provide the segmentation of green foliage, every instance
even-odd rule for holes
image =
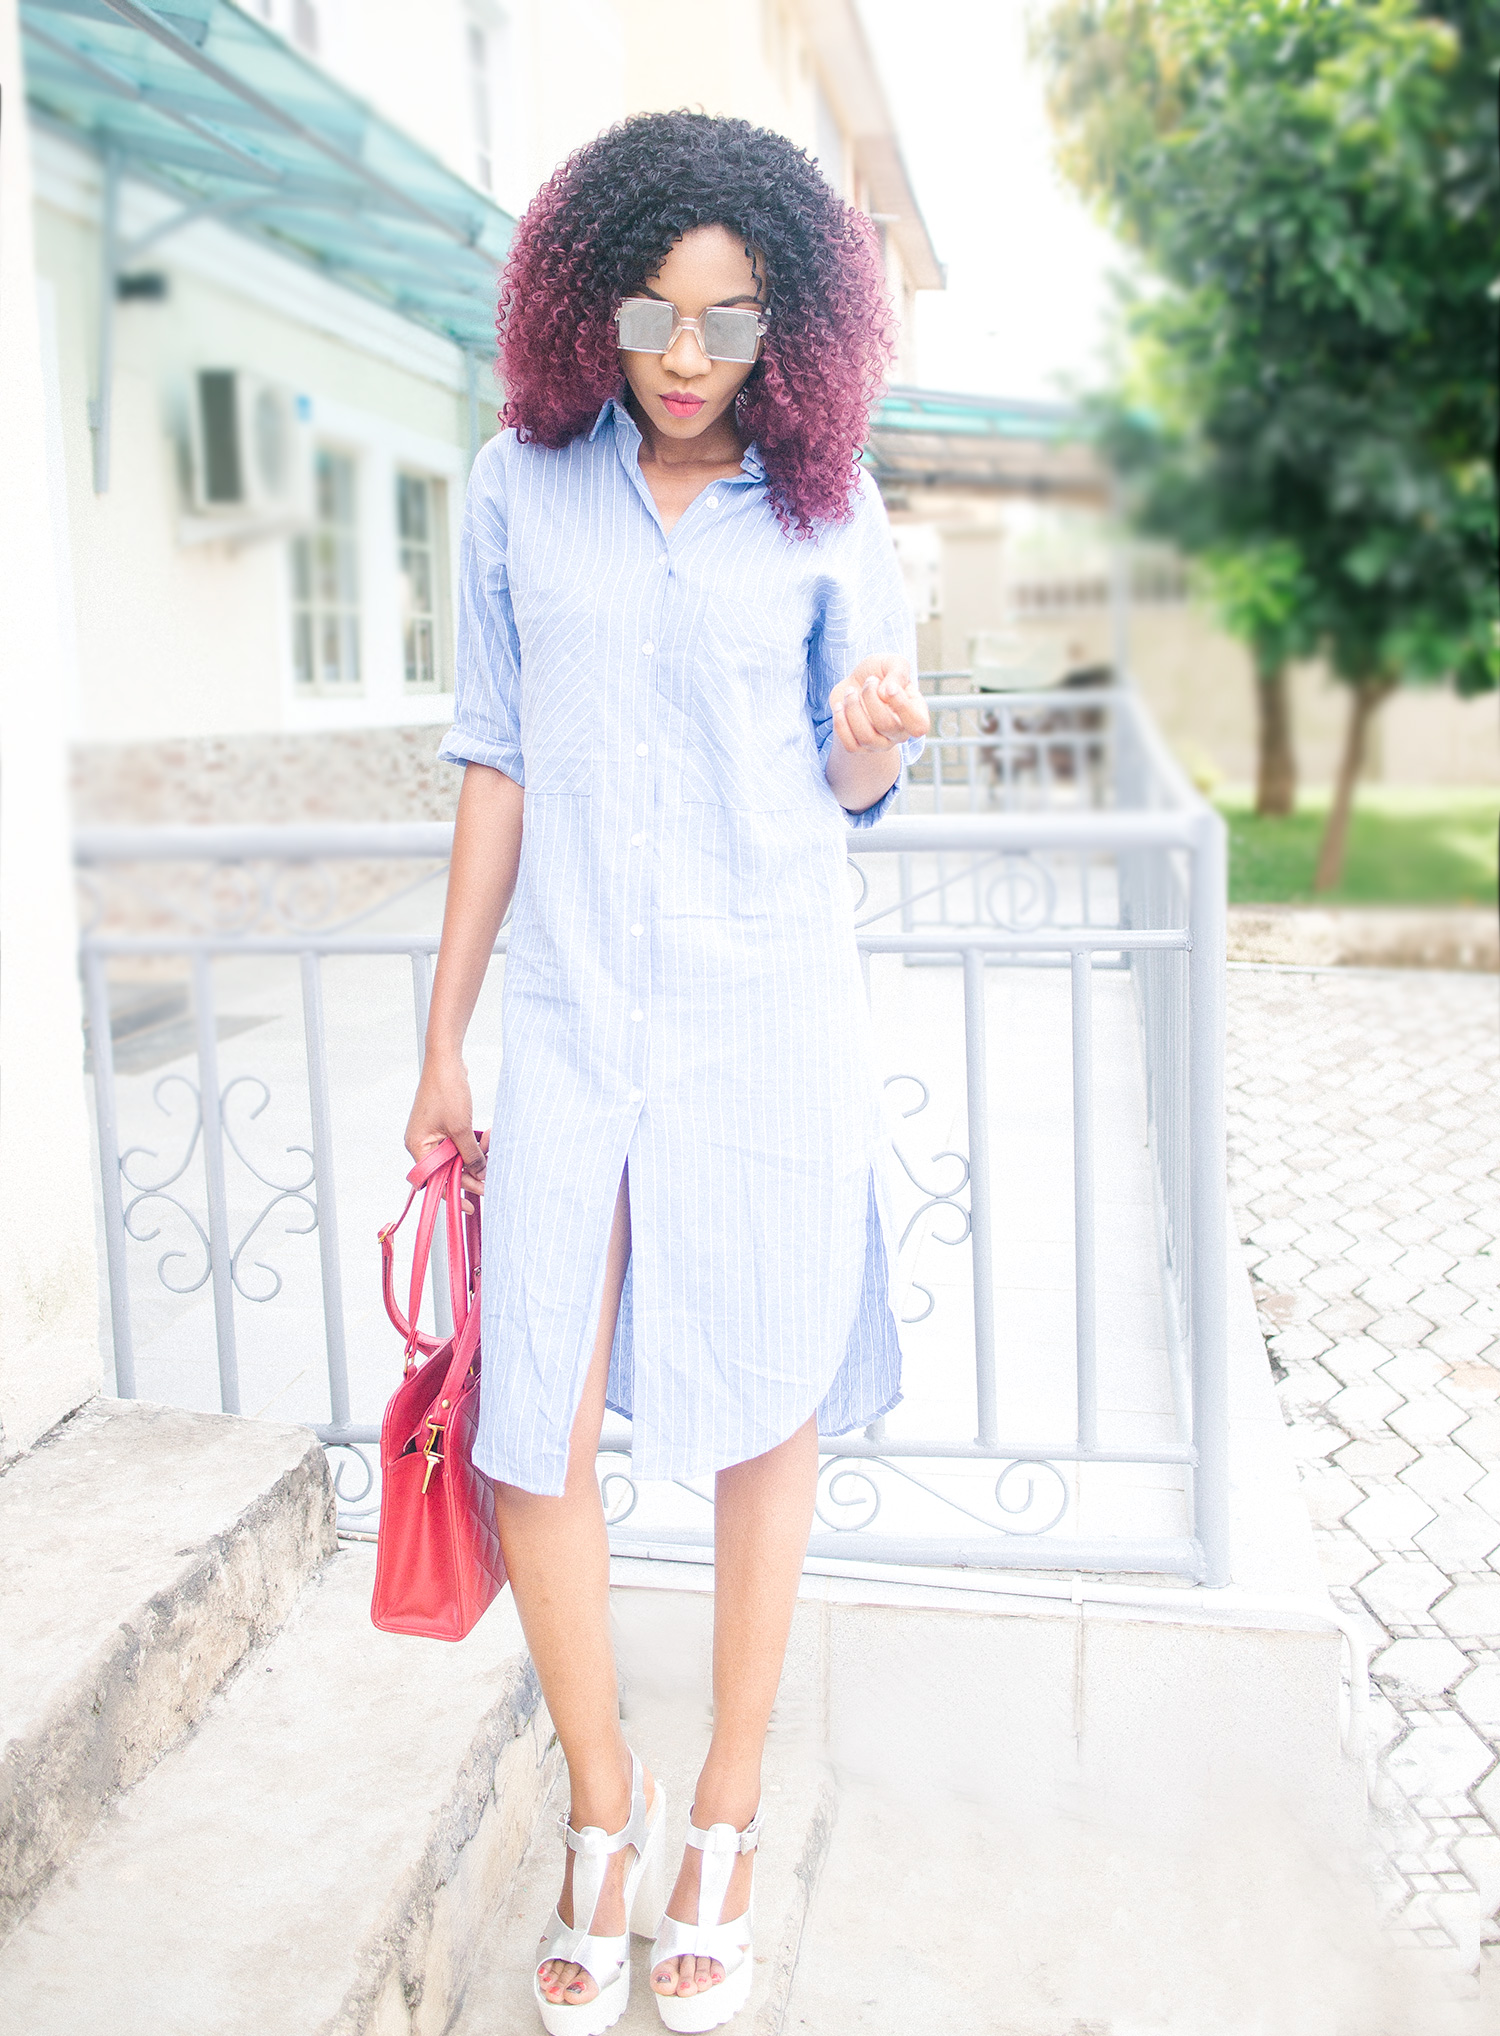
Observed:
[[[1353,813],[1344,878],[1336,890],[1318,894],[1318,902],[1376,904],[1493,905],[1497,895],[1497,822],[1500,818],[1500,796],[1484,790],[1439,790],[1370,785],[1362,793]],[[1229,828],[1229,896],[1235,903],[1302,903],[1314,898],[1313,877],[1328,804],[1327,793],[1303,794],[1295,812],[1285,817],[1258,816],[1248,795],[1225,791],[1216,798]]]
[[[1421,12],[1412,0],[1057,0],[1041,32],[1066,167],[1161,280],[1129,312],[1130,364],[1124,387],[1099,407],[1100,436],[1128,483],[1139,523],[1209,558],[1226,618],[1255,647],[1320,645],[1351,680],[1452,678],[1466,692],[1496,684],[1494,479],[1487,459],[1496,437],[1495,224],[1500,181],[1491,95],[1500,46],[1500,8],[1491,0],[1460,0]]]
[[[1313,647],[1309,627],[1313,591],[1296,547],[1283,541],[1205,550],[1200,568],[1206,589],[1226,629],[1251,647],[1258,673],[1274,673],[1292,659],[1306,654]]]

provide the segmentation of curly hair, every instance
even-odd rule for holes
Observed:
[[[722,225],[741,237],[766,266],[768,328],[760,357],[735,401],[739,429],[757,447],[774,513],[789,536],[850,515],[868,418],[895,346],[892,315],[873,223],[832,189],[812,159],[785,137],[738,119],[678,111],[631,117],[573,153],[538,192],[518,226],[501,283],[498,314],[499,368],[508,394],[500,419],[525,439],[556,450],[590,429],[602,404],[622,386],[614,313],[621,299],[639,290],[685,233],[704,225]]]

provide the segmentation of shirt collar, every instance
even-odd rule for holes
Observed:
[[[623,405],[616,397],[612,396],[604,401],[589,435],[590,443],[598,438],[614,412],[618,411],[622,420],[634,429],[634,425]]]
[[[617,435],[623,431],[626,441],[624,449],[633,452],[640,441],[640,433],[623,400],[615,395],[604,402],[589,433],[590,442],[595,441],[612,421]],[[765,483],[766,477],[765,468],[756,447],[752,444],[745,452],[741,465],[741,474],[722,485],[737,485],[741,480],[752,483]]]

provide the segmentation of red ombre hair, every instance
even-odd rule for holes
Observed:
[[[742,238],[766,274],[767,324],[762,353],[735,402],[736,423],[760,454],[774,512],[789,535],[801,536],[850,514],[869,413],[894,350],[894,326],[877,239],[870,218],[839,198],[810,157],[784,137],[737,119],[673,112],[638,116],[611,129],[570,157],[539,191],[519,224],[502,279],[498,313],[499,367],[508,394],[500,420],[526,440],[559,449],[591,428],[602,404],[623,387],[613,313],[622,299],[640,289],[679,239],[698,226],[721,225]]]

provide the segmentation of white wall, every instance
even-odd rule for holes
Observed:
[[[162,241],[151,259],[169,280],[167,301],[118,304],[109,492],[95,494],[87,402],[97,386],[100,169],[94,157],[48,135],[37,135],[37,261],[57,300],[61,436],[74,559],[73,607],[79,670],[75,734],[111,740],[448,720],[451,696],[405,693],[396,600],[395,467],[403,464],[445,482],[448,492],[448,597],[451,622],[457,522],[468,462],[469,412],[459,350],[220,226],[200,224]],[[190,510],[185,449],[193,376],[199,367],[237,367],[288,385],[309,399],[313,433],[358,454],[361,489],[363,691],[358,699],[331,701],[295,696],[292,684],[288,541],[283,535],[245,544],[182,542],[182,522]],[[168,209],[158,196],[127,182],[120,205],[123,231],[131,236]],[[481,389],[482,432],[494,430],[498,390]]]
[[[8,588],[0,609],[0,1135],[0,1460],[23,1448],[98,1388],[97,1282],[75,949],[76,931],[65,783],[65,704],[70,681],[65,613],[59,592],[61,499],[49,473],[46,387],[34,272],[30,177],[24,122],[0,123],[0,385],[5,401],[5,458],[0,464],[0,549]],[[8,107],[22,103],[15,0],[0,0],[0,93]]]
[[[487,190],[505,208],[518,214],[535,189],[565,155],[622,115],[623,30],[617,0],[421,0],[317,0],[318,46],[314,51],[295,36],[292,0],[240,0],[456,172]],[[471,21],[485,34],[489,57],[492,164],[489,185],[480,177],[466,30]]]

